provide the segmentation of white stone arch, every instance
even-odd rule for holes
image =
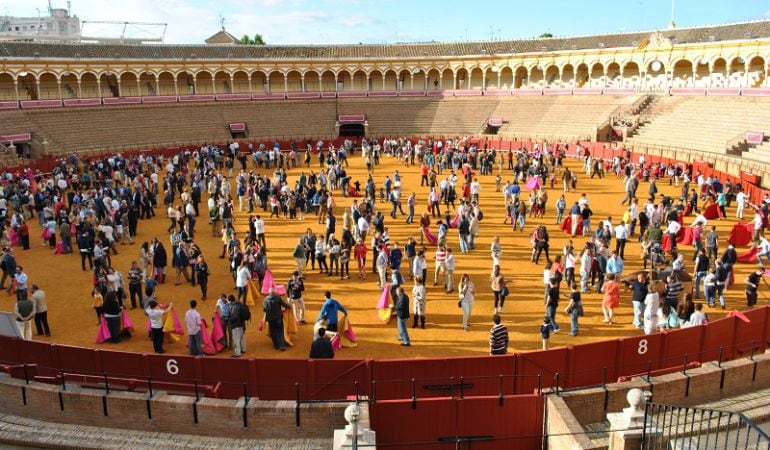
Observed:
[[[590,87],[590,69],[589,63],[585,62],[577,62],[575,68],[575,76],[576,74],[575,83],[575,87],[579,88],[586,87]]]
[[[541,88],[545,87],[545,71],[546,67],[537,63],[530,67],[529,72],[529,80],[528,87],[533,88]]]
[[[508,90],[514,88],[514,69],[510,66],[508,64],[500,66],[500,72],[498,73],[499,85],[500,89]]]
[[[556,64],[552,63],[546,66],[544,72],[544,87],[552,88],[561,87],[560,70]]]
[[[161,70],[157,75],[157,95],[177,95],[176,79],[176,75],[173,71],[169,70]]]
[[[336,92],[337,88],[336,82],[337,78],[337,75],[335,71],[327,68],[321,71],[320,76],[321,91],[326,92]]]
[[[647,61],[645,68],[644,86],[649,91],[664,92],[668,87],[668,77],[667,73],[668,69],[666,62],[660,59],[651,59]]]
[[[358,91],[368,91],[368,85],[367,78],[368,80],[368,75],[367,71],[360,67],[352,69],[351,76],[351,90]]]
[[[144,96],[151,96],[158,95],[158,84],[157,75],[154,71],[150,70],[145,70],[140,73],[138,82],[139,84],[139,95]]]
[[[590,87],[595,88],[602,88],[605,86],[606,78],[606,71],[605,64],[600,61],[595,61],[589,65],[590,69],[589,74],[589,79]]]
[[[78,76],[76,73],[66,71],[59,74],[59,82],[61,85],[61,94],[62,98],[80,98],[80,93],[78,87]]]
[[[747,78],[746,87],[753,88],[761,87],[766,84],[767,72],[767,59],[758,54],[754,54],[746,59],[747,72],[746,75]]]
[[[376,67],[369,70],[367,74],[368,82],[367,91],[380,91],[384,89],[384,76],[383,71],[379,68]]]
[[[639,63],[633,60],[630,60],[623,63],[621,67],[622,75],[623,79],[623,83],[622,87],[627,88],[635,88],[635,89],[640,87],[640,80],[641,72]]]
[[[423,91],[427,90],[427,69],[423,67],[418,66],[411,69],[411,73],[410,90]]]
[[[215,74],[209,70],[206,69],[195,72],[195,94],[214,94],[214,86]],[[179,95],[182,95],[181,91]]]
[[[398,90],[398,72],[396,68],[390,67],[385,69],[384,73],[383,84],[383,90]]]
[[[428,68],[426,73],[427,81],[426,79],[427,90],[437,90],[441,89],[441,69],[437,67],[433,66]]]
[[[464,89],[469,89],[469,84],[470,72],[468,68],[464,67],[458,67],[454,73],[456,82],[454,84],[454,88],[459,90]]]
[[[84,71],[78,74],[80,93],[81,98],[94,98],[101,97],[98,87],[98,74],[93,71]]]
[[[612,61],[607,63],[605,70],[605,75],[607,83],[607,87],[614,88],[621,87],[623,82],[622,69],[619,62]]]
[[[197,75],[191,71],[183,69],[175,72],[175,95],[192,95],[197,93]]]
[[[17,100],[17,96],[15,84],[16,76],[9,72],[0,72],[0,100],[10,100],[14,101]]]
[[[560,77],[562,87],[567,87],[574,88],[575,70],[575,66],[571,63],[565,63],[559,67]]]
[[[287,92],[304,92],[303,78],[303,74],[299,69],[293,68],[294,69],[287,70],[285,75],[286,79],[286,86]]]
[[[455,70],[450,67],[444,67],[441,71],[440,87],[444,90],[450,90],[454,89],[454,82],[456,74]]]
[[[672,63],[672,80],[671,87],[680,88],[691,87],[695,85],[694,72],[695,74],[695,64],[689,59],[685,58],[681,58]]]
[[[213,78],[214,94],[229,94],[233,93],[232,72],[228,70],[223,69],[219,69],[214,73]]]
[[[529,79],[529,72],[528,68],[522,65],[520,65],[513,69],[514,79],[514,89],[524,88],[528,87]]]
[[[236,69],[232,74],[232,84],[231,82],[232,93],[241,94],[247,93],[251,93],[251,88],[250,77],[248,71],[244,69]]]
[[[284,71],[280,69],[275,68],[269,72],[267,76],[268,82],[268,92],[271,94],[278,94],[286,92],[286,75]]]

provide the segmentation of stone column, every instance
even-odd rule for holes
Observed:
[[[14,87],[16,99],[18,101],[20,101],[20,96],[19,92],[18,79],[14,79]]]
[[[375,431],[368,429],[368,412],[363,410],[359,405],[354,403],[348,406],[343,414],[348,423],[344,430],[334,430],[333,450],[352,449],[355,441],[357,448],[376,450],[376,435]]]
[[[645,412],[644,408],[646,403],[645,394],[641,389],[636,388],[629,390],[626,396],[629,406],[619,413],[607,413],[607,419],[610,424],[610,429],[615,431],[610,432],[610,437],[609,450],[637,450],[641,448],[642,438],[646,428],[646,438],[649,439],[660,432],[657,428],[651,425],[646,425],[645,420]]]
[[[78,98],[82,98],[82,92],[81,79],[79,78],[78,77],[77,82],[78,87],[77,96]]]

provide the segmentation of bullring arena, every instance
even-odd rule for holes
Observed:
[[[230,447],[235,448],[338,448],[333,431],[345,428],[344,408],[358,404],[360,429],[374,430],[358,437],[360,448],[469,448],[666,448],[670,445],[767,448],[765,391],[770,388],[770,312],[765,281],[759,282],[757,305],[747,306],[746,278],[756,272],[768,206],[770,134],[770,21],[584,37],[449,44],[253,47],[235,45],[173,46],[0,42],[0,136],[7,205],[4,240],[27,278],[45,292],[50,333],[21,338],[8,326],[0,340],[0,442],[42,448]],[[609,257],[629,206],[621,204],[630,178],[636,178],[639,210],[643,209],[656,177],[655,205],[670,197],[662,229],[688,181],[707,222],[701,238],[705,248],[712,225],[718,237],[717,256],[730,266],[734,281],[725,291],[725,308],[696,297],[709,321],[690,325],[686,306],[669,328],[656,311],[642,314],[647,331],[633,326],[632,291],[620,284],[620,301],[611,324],[603,319],[603,296],[591,282],[583,296],[579,330],[570,330],[569,287],[561,282],[561,301],[552,316],[561,327],[542,351],[545,252],[537,265],[531,261],[533,232],[541,224],[548,230],[550,258],[568,258],[562,250],[573,240],[577,291],[581,290],[581,252],[589,238],[564,232],[556,216],[556,201],[565,194],[564,220],[584,193],[590,204],[592,228],[611,220]],[[270,287],[286,287],[296,267],[295,246],[308,229],[324,238],[328,222],[311,209],[294,219],[262,208],[256,192],[254,213],[239,208],[238,177],[242,170],[274,180],[275,167],[257,166],[251,155],[279,148],[290,192],[301,177],[330,170],[326,161],[349,144],[344,169],[355,195],[332,188],[337,239],[346,228],[344,212],[365,201],[368,175],[375,183],[372,207],[383,214],[392,250],[414,238],[425,251],[427,266],[425,324],[413,329],[413,283],[406,253],[400,268],[408,301],[408,346],[400,345],[394,298],[379,288],[369,233],[364,280],[352,255],[349,279],[304,266],[305,325],[288,308],[283,313],[287,350],[275,349],[261,321],[263,300]],[[172,307],[181,324],[165,324],[164,353],[154,353],[145,311],[123,298],[121,341],[96,343],[98,334],[112,331],[97,324],[92,293],[100,277],[81,267],[75,232],[72,253],[58,254],[61,220],[69,224],[70,193],[103,191],[95,167],[123,160],[132,165],[141,158],[146,184],[115,177],[122,186],[151,186],[153,163],[158,163],[155,217],[139,220],[132,244],[117,239],[108,264],[126,280],[143,243],[158,239],[168,251],[168,268],[152,298]],[[242,356],[204,338],[205,356],[190,356],[185,318],[191,299],[213,333],[219,294],[238,295],[220,231],[223,220],[209,224],[209,179],[222,174],[234,201],[233,230],[246,252],[250,214],[263,218],[267,267],[276,281],[252,279],[245,300],[251,309]],[[431,187],[420,179],[450,151],[459,158],[436,174],[436,188],[455,172],[457,197],[478,203],[465,208],[476,248],[462,253],[458,228],[449,228],[446,239],[455,259],[453,292],[433,283],[437,246],[422,238],[421,214],[430,217],[429,234],[437,234],[447,206],[437,218],[428,209]],[[169,163],[174,171],[203,177],[202,198],[191,242],[200,249],[209,271],[207,295],[175,272],[166,198]],[[63,212],[50,247],[36,214],[27,220],[30,249],[18,245],[13,192],[50,192],[51,208]],[[348,326],[332,359],[307,358],[326,290],[345,307]],[[512,230],[504,187],[515,180],[511,161],[541,159],[547,172],[518,180],[521,200],[530,208],[530,195],[548,196],[541,218],[527,213],[523,230]],[[492,287],[494,237],[500,240],[499,266],[509,293],[499,315],[508,332],[507,355],[490,355],[490,331],[496,309]],[[686,190],[677,245],[685,266],[676,272],[685,284],[674,302],[683,304],[696,269],[691,225],[698,220]],[[392,197],[379,193],[398,173],[403,211],[412,192],[416,197],[414,223],[399,211],[391,218]],[[476,292],[466,331],[457,297],[462,274],[468,274]],[[622,275],[644,270],[638,236],[627,236]],[[216,147],[224,154],[204,175],[196,169]],[[647,404],[623,414],[637,390],[647,392]],[[13,313],[16,295],[0,298],[1,309]],[[677,257],[665,244],[661,270]],[[738,192],[745,201],[744,219],[737,219]],[[132,192],[125,192],[124,212],[134,209]],[[564,192],[564,173],[573,174],[575,186]],[[177,189],[169,204],[186,207]],[[85,222],[103,227],[103,221],[84,213]],[[739,260],[732,264],[727,243],[733,243]],[[85,166],[95,182],[83,188]],[[81,216],[74,215],[72,231],[80,231]],[[79,174],[78,186],[61,171]],[[480,186],[477,198],[469,191],[476,179]],[[457,208],[450,206],[448,217],[455,223]],[[718,203],[729,200],[722,219]],[[385,141],[398,142],[387,154]]]

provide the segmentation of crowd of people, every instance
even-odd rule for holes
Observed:
[[[176,286],[184,282],[200,288],[200,301],[208,300],[209,263],[195,239],[209,239],[208,229],[200,233],[200,216],[209,224],[211,238],[222,240],[220,258],[227,264],[237,295],[221,295],[216,305],[225,346],[233,349],[233,358],[245,353],[244,331],[251,318],[252,284],[265,293],[262,308],[275,350],[286,350],[284,310],[300,325],[307,324],[303,280],[315,273],[344,282],[350,279],[351,262],[358,281],[366,280],[370,271],[379,290],[387,290],[402,346],[411,346],[408,319],[414,329],[426,327],[428,298],[456,294],[462,329],[468,332],[478,290],[468,273],[462,273],[455,288],[456,258],[477,251],[476,239],[482,231],[481,182],[478,177],[493,177],[496,164],[495,191],[502,195],[502,207],[513,232],[529,231],[532,264],[544,262],[544,320],[539,332],[545,349],[551,334],[560,332],[558,315],[561,311],[571,320],[570,335],[579,334],[579,318],[585,315],[581,295],[591,291],[602,295],[603,322],[613,325],[622,295],[629,294],[633,310],[633,325],[647,332],[705,323],[701,292],[708,307],[725,306],[724,291],[731,285],[738,254],[731,244],[720,254],[720,237],[703,213],[713,204],[722,218],[735,201],[738,219],[753,209],[754,240],[759,250],[757,259],[770,258],[770,243],[763,236],[770,200],[754,206],[740,186],[692,173],[681,165],[632,161],[625,157],[603,162],[578,146],[584,177],[615,175],[622,188],[622,205],[629,204],[619,220],[609,216],[595,224],[589,195],[577,191],[580,173],[564,165],[568,146],[535,146],[532,152],[481,148],[468,141],[365,140],[344,142],[339,148],[319,142],[282,153],[278,147],[205,146],[179,152],[171,157],[113,155],[81,162],[75,155],[64,159],[47,175],[25,173],[7,177],[0,198],[3,243],[1,289],[9,279],[18,299],[15,313],[22,335],[28,339],[33,319],[39,334],[49,335],[45,294],[34,284],[27,299],[27,276],[16,262],[13,247],[30,248],[29,222],[37,215],[42,243],[59,253],[79,252],[82,271],[93,273],[93,304],[99,324],[106,323],[110,341],[118,343],[125,332],[124,309],[142,308],[147,316],[155,352],[163,353],[165,316],[175,314],[172,303],[162,304],[158,289],[166,283],[169,262]],[[281,221],[315,221],[324,231],[306,230],[291,251],[296,267],[280,290],[268,264],[267,228]],[[494,299],[490,337],[490,354],[506,353],[508,338],[502,316],[515,279],[506,276],[501,236],[494,236],[490,247],[491,265],[488,288]],[[330,340],[337,332],[338,314],[348,312],[328,291],[314,327],[314,339]],[[383,157],[391,157],[405,166],[418,166],[425,197],[405,188],[400,170],[383,175],[378,169]],[[184,316],[191,354],[203,355],[201,318],[194,299]],[[168,238],[136,239],[141,221],[152,219],[165,207]],[[571,238],[560,251],[551,248],[551,232],[542,218],[550,212],[549,196],[562,189],[554,205],[555,223]],[[688,231],[694,250],[690,269],[677,243],[686,215],[696,217]],[[403,243],[389,238],[388,221],[415,224],[415,215],[420,215],[413,233]],[[747,306],[754,306],[765,271],[760,268],[745,279]],[[626,273],[627,245],[637,238],[644,271]],[[123,272],[112,264],[112,256],[131,249],[139,243],[136,260]],[[348,174],[352,156],[359,150],[367,172],[363,181]],[[679,198],[659,194],[657,183],[665,180],[681,189]],[[325,343],[312,343],[311,355],[334,356]],[[236,232],[237,215],[247,215],[247,232]],[[336,201],[352,196],[351,207],[341,207]],[[641,183],[647,183],[646,195],[636,197]],[[289,170],[299,174],[290,182]],[[427,270],[432,263],[432,284]]]

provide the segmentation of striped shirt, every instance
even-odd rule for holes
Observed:
[[[442,264],[446,261],[446,257],[447,253],[445,249],[440,247],[436,250],[435,256],[435,260],[437,264]]]
[[[491,328],[490,333],[489,346],[490,344],[490,354],[506,354],[509,339],[508,335],[508,331],[506,326],[502,324],[496,324]]]

